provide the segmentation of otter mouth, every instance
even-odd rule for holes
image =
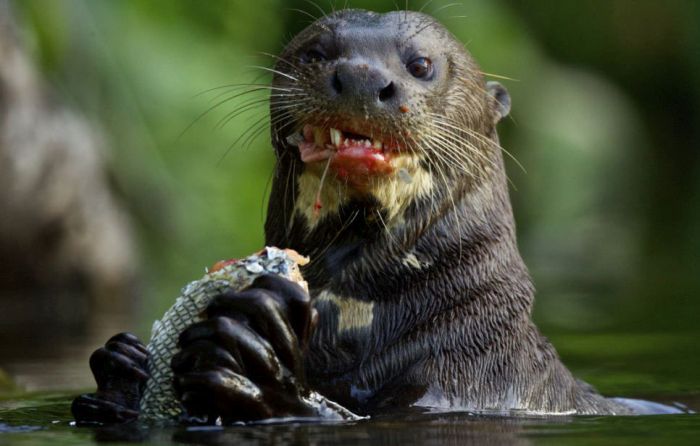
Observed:
[[[354,130],[330,127],[326,128],[306,124],[301,132],[289,136],[286,141],[291,145],[298,147],[302,162],[308,164],[324,162],[328,163],[328,167],[340,178],[354,184],[364,183],[369,177],[388,175],[394,172],[392,161],[400,149],[397,143],[390,139],[382,139],[362,134]]]

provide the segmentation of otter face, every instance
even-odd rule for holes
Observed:
[[[361,196],[378,200],[387,221],[392,222],[415,200],[428,197],[438,189],[453,189],[455,181],[473,181],[488,172],[494,159],[491,155],[493,126],[504,113],[491,91],[507,96],[503,88],[487,88],[476,65],[462,46],[435,20],[421,13],[402,11],[381,14],[358,10],[344,10],[319,19],[291,41],[278,60],[271,101],[272,134],[279,154],[292,153],[296,162],[301,164],[295,208],[311,222],[337,209],[344,201]]]

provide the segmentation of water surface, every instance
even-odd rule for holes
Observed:
[[[0,444],[24,445],[45,444],[88,445],[106,442],[154,444],[201,444],[208,445],[289,444],[300,445],[315,444],[353,445],[362,444],[401,445],[421,444],[426,445],[484,445],[499,444],[522,445],[586,445],[591,444],[636,445],[640,444],[661,445],[697,444],[700,433],[700,417],[692,414],[633,417],[510,417],[484,416],[465,413],[433,414],[408,414],[380,417],[349,424],[284,424],[201,428],[197,427],[150,428],[134,425],[107,427],[74,427],[69,413],[70,395],[62,394],[29,395],[0,402]]]

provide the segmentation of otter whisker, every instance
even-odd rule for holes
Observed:
[[[440,202],[438,196],[440,193],[438,188],[432,188],[430,195],[431,211],[431,215],[433,215],[435,219],[440,215],[439,211],[439,207],[438,203]],[[427,164],[430,176],[433,177],[434,174],[433,169],[433,165],[430,163]]]
[[[259,69],[273,73],[287,78],[298,83],[299,79],[289,74],[279,70],[272,68],[261,66],[249,66],[249,68],[254,68]]]
[[[446,177],[448,172],[450,177],[455,177],[455,170],[459,174],[466,176],[468,178],[476,178],[483,173],[481,169],[469,160],[465,160],[455,159],[453,155],[449,155],[445,152],[433,151],[432,156],[437,158],[434,162],[436,169],[442,172]]]
[[[244,88],[253,87],[253,91],[262,90],[285,91],[289,92],[294,91],[303,91],[303,89],[295,87],[281,87],[273,86],[268,84],[256,83],[240,83],[236,84],[229,84],[211,88],[198,93],[193,97],[197,97],[209,93],[213,91],[224,89],[237,89]]]
[[[504,75],[500,75],[492,73],[481,71],[476,71],[480,74],[484,76],[492,77],[498,79],[516,82],[520,82],[520,80],[518,79],[509,77]]]
[[[467,133],[471,133],[475,137],[481,140],[486,143],[490,143],[493,147],[500,150],[516,163],[517,166],[521,169],[523,173],[527,174],[527,171],[520,161],[509,151],[485,136],[477,132],[471,130],[467,130]]]
[[[462,139],[453,137],[445,132],[439,135],[437,134],[431,135],[432,141],[436,149],[434,153],[438,155],[444,160],[448,159],[454,162],[456,167],[470,177],[477,177],[477,174],[485,176],[488,173],[484,165],[475,161],[468,153],[473,153],[479,156],[486,161],[491,161],[478,151],[473,150],[472,146]],[[467,152],[458,149],[467,149]],[[458,144],[457,148],[454,144]]]
[[[319,19],[327,15],[326,11],[319,5],[315,2],[311,0],[303,0],[307,3],[311,5],[317,9],[321,14],[321,15],[316,18]]]
[[[301,68],[297,63],[292,62],[287,59],[277,55],[270,53],[265,52],[261,52],[260,54],[271,57],[272,58],[280,62],[284,63],[290,67],[296,72],[300,72]]]
[[[453,136],[458,140],[462,140],[474,150],[478,150],[478,148],[473,145],[468,141],[467,137],[476,137],[477,135],[484,136],[476,132],[466,129],[466,126],[459,126],[456,121],[443,115],[428,113],[434,123],[439,126],[441,131],[449,134]],[[482,138],[477,138],[479,142],[484,142]],[[488,139],[489,144],[493,144],[494,143]]]
[[[461,149],[465,149],[481,158],[483,160],[495,167],[495,161],[487,157],[485,153],[477,147],[469,142],[465,137],[454,132],[448,128],[443,127],[443,123],[437,120],[433,121],[434,126],[438,127],[440,131],[431,135],[441,139],[447,142],[447,148],[458,156],[463,154]],[[449,142],[457,143],[457,146],[450,145]]]
[[[249,134],[246,138],[242,143],[243,149],[245,150],[249,149],[255,139],[259,137],[263,132],[269,128],[269,122],[263,121],[256,125],[256,128],[251,132]]]
[[[471,175],[472,173],[468,167],[473,167],[479,170],[480,173],[485,173],[482,166],[476,163],[465,152],[456,150],[460,147],[454,147],[454,143],[460,144],[460,146],[481,157],[488,161],[491,161],[464,141],[464,140],[453,137],[446,132],[441,133],[443,134],[433,134],[428,137],[435,143],[435,148],[440,149],[435,152],[451,159],[456,163],[456,167],[460,168],[466,174]],[[463,166],[462,163],[465,163],[469,166]]]
[[[200,114],[179,134],[177,139],[181,138],[197,123],[207,115],[224,104],[235,99],[252,93],[261,91],[265,90],[269,90],[269,88],[257,86],[256,87],[242,92],[236,93],[223,99],[212,106]],[[299,93],[304,95],[307,93]]]
[[[260,209],[260,220],[264,225],[265,215],[264,211],[266,199],[269,199],[272,183],[276,177],[277,169],[277,164],[276,162],[268,176],[261,198]]]
[[[183,130],[178,136],[177,139],[179,140],[198,122],[211,112],[222,105],[236,98],[237,94],[232,97],[228,97],[225,99],[220,101],[203,112],[201,113],[188,125]]]
[[[405,43],[413,39],[420,34],[420,33],[429,28],[436,25],[436,23],[430,20],[426,20],[427,23],[412,34],[405,38],[402,43],[406,44]]]
[[[310,256],[310,264],[313,264],[316,259],[322,259],[323,256],[339,237],[355,220],[359,216],[360,210],[356,209],[347,219],[331,240],[319,251],[318,249],[313,249],[313,255]]]
[[[270,102],[269,98],[257,98],[240,104],[225,116],[227,118],[231,117],[231,114],[238,113],[239,115],[243,108],[249,109],[265,106]],[[305,105],[308,101],[304,98],[289,98],[275,99],[274,103],[277,108],[278,104],[281,111],[290,108],[294,108]]]
[[[458,131],[463,131],[482,142],[492,147],[504,152],[505,154],[511,158],[524,173],[528,173],[524,167],[514,155],[498,144],[494,141],[482,134],[466,127],[459,127],[453,124],[446,122],[442,121],[442,124],[451,128]],[[448,119],[441,115],[432,115],[430,116],[439,117],[444,119]]]
[[[269,124],[271,128],[272,127],[276,129],[276,131],[281,132],[285,129],[291,125],[296,124],[293,113],[290,111],[287,112],[281,113],[271,120]]]
[[[268,121],[268,115],[264,114],[263,116],[255,121],[255,123],[250,126],[243,132],[230,144],[222,155],[217,162],[217,165],[221,163],[231,150],[245,137],[242,145],[247,148],[254,138],[260,136],[261,132],[269,125]],[[251,140],[251,136],[253,137]]]
[[[297,8],[284,8],[285,11],[289,11],[296,12],[300,13],[310,18],[312,22],[317,20],[318,18],[312,14],[307,11]]]
[[[445,175],[439,168],[438,172],[443,182],[445,192],[452,206],[452,215],[454,219],[454,223],[457,228],[458,232],[459,248],[459,254],[458,259],[461,263],[463,252],[463,243],[464,235],[462,225],[462,223],[459,218],[458,210],[456,202],[454,198],[454,194],[456,194],[457,189],[449,186],[450,185]]]
[[[286,110],[280,111],[275,111],[274,115],[271,119],[271,124],[275,124],[283,120],[284,119],[291,119],[293,120],[295,118],[296,114],[294,109],[290,109]]]
[[[422,12],[430,5],[435,1],[433,0],[429,0],[425,2],[424,3],[419,9],[418,12]]]
[[[248,111],[269,104],[269,98],[258,98],[240,104],[230,112],[220,119],[214,128],[222,128],[229,122],[236,117]],[[281,104],[279,108],[283,109],[291,107],[297,107],[303,100],[291,99],[289,100],[275,102]]]
[[[495,147],[507,153],[503,148],[491,140],[478,133],[474,134],[470,134],[467,130],[467,134],[478,139],[479,140]],[[517,186],[506,173],[506,178],[510,185],[517,191]],[[498,168],[495,164],[495,162],[491,160],[492,166],[497,169]],[[444,129],[445,134],[451,133],[448,129]],[[488,173],[486,171],[482,171],[483,175]],[[467,129],[461,129],[454,129],[460,131]],[[524,172],[524,167],[521,166]],[[478,153],[483,156],[481,152]],[[514,161],[519,164],[517,160]],[[508,155],[513,156],[508,153]]]
[[[317,219],[320,215],[320,211],[322,207],[321,196],[322,191],[329,169],[333,157],[329,157],[324,168],[319,184],[319,187],[317,191],[315,200],[314,205],[313,213]]]
[[[242,147],[248,147],[249,141],[249,137],[263,130],[269,125],[268,116],[265,113],[244,131],[239,136],[234,142],[234,146],[238,142],[240,142]]]
[[[281,164],[284,158],[288,158],[289,159],[285,184],[282,201],[283,211],[283,221],[289,221],[288,206],[288,196],[290,189],[290,179],[293,179],[292,174],[294,167],[294,162],[292,158],[292,152],[288,151],[284,151],[280,157],[279,154],[276,158],[275,168],[275,172],[278,173],[281,171],[278,166]],[[284,237],[288,239],[289,229],[289,224],[287,224],[287,230]],[[294,195],[292,195],[292,201],[294,201]]]
[[[289,183],[294,187],[296,176],[296,163],[291,155],[291,152],[284,152],[290,154],[291,176],[288,172],[287,180],[285,187],[284,197],[285,207],[285,213],[282,221],[287,221],[285,233],[285,238],[289,244],[289,236],[293,228],[294,218],[294,211],[296,204],[297,198],[293,187],[290,190]],[[292,209],[290,213],[287,213],[286,207],[287,199],[287,194],[291,192]]]
[[[395,237],[392,232],[387,225],[382,216],[380,211],[375,209],[373,211],[382,225],[387,236],[389,237],[390,243],[397,247],[401,245],[399,243],[398,241]]]
[[[241,92],[232,96],[232,98],[245,96],[253,93],[257,93],[264,94],[265,89],[252,89],[247,91]],[[231,95],[232,91],[230,89],[221,92],[212,97],[208,102],[211,103],[215,102],[224,96]],[[301,94],[300,92],[296,94]],[[266,97],[268,96],[263,96]]]
[[[464,6],[464,4],[460,2],[454,2],[442,6],[435,9],[430,12],[430,15],[435,16],[440,12],[456,6]]]

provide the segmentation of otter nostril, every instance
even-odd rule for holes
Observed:
[[[379,95],[379,99],[382,103],[392,98],[395,94],[395,90],[394,83],[390,82],[387,86],[380,90]]]
[[[342,92],[342,85],[340,79],[339,79],[337,71],[336,71],[333,76],[332,81],[332,87],[338,95]]]

